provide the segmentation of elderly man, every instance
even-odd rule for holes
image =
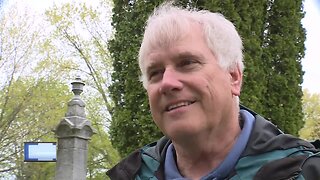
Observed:
[[[168,4],[164,4],[155,10],[154,14],[149,17],[139,55],[139,63],[142,74],[142,80],[148,94],[153,120],[163,133],[165,137],[134,152],[122,161],[108,172],[111,179],[228,179],[293,179],[297,178],[306,179],[320,179],[320,154],[310,143],[291,136],[283,134],[272,124],[255,113],[239,105],[239,99],[243,75],[242,42],[240,37],[232,23],[219,14],[206,11],[201,11],[182,9]]]

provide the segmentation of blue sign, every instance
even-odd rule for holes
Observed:
[[[27,162],[55,162],[56,160],[56,142],[25,142],[24,145],[24,161]]]

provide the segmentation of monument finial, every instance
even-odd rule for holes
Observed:
[[[76,80],[71,83],[72,87],[72,92],[76,95],[74,96],[78,96],[83,92],[83,88],[85,84],[86,83],[83,83],[80,77],[81,76],[78,76],[74,79]]]

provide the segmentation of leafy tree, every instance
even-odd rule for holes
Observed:
[[[53,180],[54,178],[55,172],[55,162],[45,162],[29,163],[25,163],[23,162],[19,168],[22,169],[21,174],[22,175],[16,175],[16,178],[19,179],[38,180]]]
[[[304,50],[305,32],[302,26],[301,21],[304,15],[302,8],[302,0],[296,1],[284,0],[282,1],[270,1],[268,7],[267,20],[265,32],[266,32],[264,46],[263,59],[265,62],[265,72],[267,72],[265,98],[266,98],[264,106],[266,110],[265,115],[285,132],[290,134],[297,135],[299,130],[303,125],[302,105],[301,101],[303,93],[302,94],[301,84],[303,80],[303,74],[301,60],[304,56]]]
[[[110,111],[112,106],[109,98],[108,97],[108,86],[110,79],[110,72],[112,71],[107,41],[111,34],[111,26],[107,23],[110,15],[108,9],[111,4],[107,1],[101,1],[99,7],[89,7],[84,3],[66,3],[59,6],[55,6],[45,12],[49,21],[54,27],[54,37],[55,41],[47,41],[48,45],[58,48],[63,54],[65,56],[57,61],[57,59],[51,59],[46,63],[57,64],[63,69],[77,73],[81,73],[86,83],[96,90],[104,101],[108,111]]]
[[[87,116],[96,132],[92,137],[89,143],[88,160],[87,165],[88,163],[87,179],[106,179],[106,169],[109,169],[115,165],[119,160],[119,155],[117,151],[112,147],[109,136],[106,130],[107,130],[109,121],[107,120],[109,115],[106,112],[103,99],[102,99],[97,92],[96,94],[91,94],[88,96],[83,97],[86,104]]]
[[[311,140],[320,139],[320,94],[316,93],[310,93],[306,88],[303,92],[303,102],[304,122],[305,122],[304,126],[299,132],[301,138]]]
[[[86,107],[88,115],[88,119],[92,122],[93,127],[97,130],[97,134],[93,136],[89,146],[88,168],[87,179],[106,179],[105,169],[111,168],[119,159],[119,155],[112,146],[109,140],[108,130],[110,122],[110,111],[112,107],[112,103],[109,97],[108,87],[110,80],[110,74],[112,71],[111,61],[107,42],[111,34],[111,25],[107,23],[110,15],[110,5],[109,1],[100,1],[99,7],[88,6],[84,3],[73,3],[75,4],[65,3],[60,6],[56,6],[46,11],[47,18],[51,24],[55,27],[53,37],[55,41],[51,41],[46,44],[50,47],[61,49],[64,56],[59,59],[47,58],[46,64],[52,64],[68,72],[76,72],[82,74],[88,89],[85,93],[84,100],[87,104]],[[62,50],[68,48],[68,51]]]
[[[2,78],[0,85],[0,176],[5,178],[7,174],[13,175],[18,179],[53,179],[55,166],[51,163],[23,163],[23,141],[56,141],[52,131],[66,112],[66,104],[71,98],[71,94],[65,79],[71,79],[70,74],[74,77],[74,70],[81,72],[86,69],[76,64],[84,64],[74,59],[81,56],[80,60],[89,59],[88,68],[93,64],[95,69],[85,70],[101,80],[94,81],[88,77],[87,82],[89,89],[84,95],[89,104],[87,108],[89,118],[92,122],[95,129],[99,129],[98,134],[91,140],[89,151],[88,167],[90,174],[89,179],[105,179],[105,169],[111,167],[118,159],[118,154],[111,146],[107,132],[109,115],[107,110],[106,101],[102,97],[99,90],[103,89],[109,77],[104,70],[111,70],[106,68],[109,57],[106,51],[106,42],[105,31],[98,33],[96,31],[103,29],[103,21],[99,21],[92,9],[81,6],[73,12],[75,6],[65,8],[65,12],[74,13],[86,20],[82,22],[93,38],[88,40],[74,34],[69,33],[72,41],[66,40],[67,34],[60,34],[58,30],[53,32],[39,26],[29,18],[30,14],[18,12],[15,7],[6,9],[0,20],[0,74]],[[59,16],[62,22],[74,22],[66,16]],[[89,46],[92,42],[96,47]],[[99,160],[100,164],[92,163]],[[43,20],[42,25],[48,25]]]
[[[0,163],[2,171],[11,171],[15,174],[17,178],[22,178],[27,176],[25,169],[25,165],[23,162],[23,142],[30,141],[51,141],[54,139],[52,130],[60,120],[56,117],[62,117],[66,109],[65,109],[67,100],[68,96],[68,87],[61,83],[48,80],[39,80],[37,81],[30,79],[21,79],[14,82],[0,94],[1,99],[4,98],[5,100],[0,102],[1,110],[0,145],[0,155]]]
[[[110,132],[112,144],[117,148],[121,156],[124,156],[138,147],[155,140],[161,136],[160,132],[154,124],[152,120],[145,91],[139,79],[140,75],[138,65],[137,58],[146,19],[148,15],[161,1],[157,0],[153,1],[137,1],[128,4],[126,1],[114,1],[112,24],[116,32],[115,31],[114,39],[111,40],[109,48],[113,62],[112,84],[110,88],[110,92],[114,105],[112,112],[112,122],[110,128]]]
[[[265,108],[263,105],[264,100],[264,95],[266,91],[266,78],[265,65],[262,57],[263,51],[264,34],[266,17],[265,16],[267,9],[266,4],[267,0],[256,1],[252,1],[240,0],[241,1],[236,1],[235,6],[239,15],[239,20],[235,22],[235,26],[238,27],[241,36],[243,40],[244,48],[244,58],[245,64],[244,79],[242,91],[240,98],[244,105],[245,105],[260,113],[265,114]]]
[[[23,173],[24,163],[23,165],[22,146],[24,141],[36,141],[41,139],[50,133],[54,123],[55,115],[61,116],[63,111],[65,98],[68,98],[68,94],[66,91],[66,86],[56,81],[45,76],[32,77],[38,58],[38,43],[41,42],[43,35],[41,31],[39,31],[40,27],[29,14],[24,11],[19,12],[16,6],[6,7],[0,18],[0,74],[1,78],[0,87],[0,166],[1,177],[6,172],[17,175],[15,177],[20,177]]]

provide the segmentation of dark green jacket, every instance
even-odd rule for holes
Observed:
[[[225,179],[240,180],[248,180],[252,179],[261,180],[286,180],[293,179],[320,180],[320,155],[319,151],[315,149],[313,145],[306,141],[297,138],[290,135],[284,134],[274,125],[257,114],[247,109],[256,118],[255,122],[247,145],[231,174]],[[164,179],[164,161],[166,153],[166,150],[171,141],[165,137],[163,137],[158,141],[148,145],[134,152],[114,167],[107,172],[108,176],[113,180],[150,179],[156,179],[160,180]]]

